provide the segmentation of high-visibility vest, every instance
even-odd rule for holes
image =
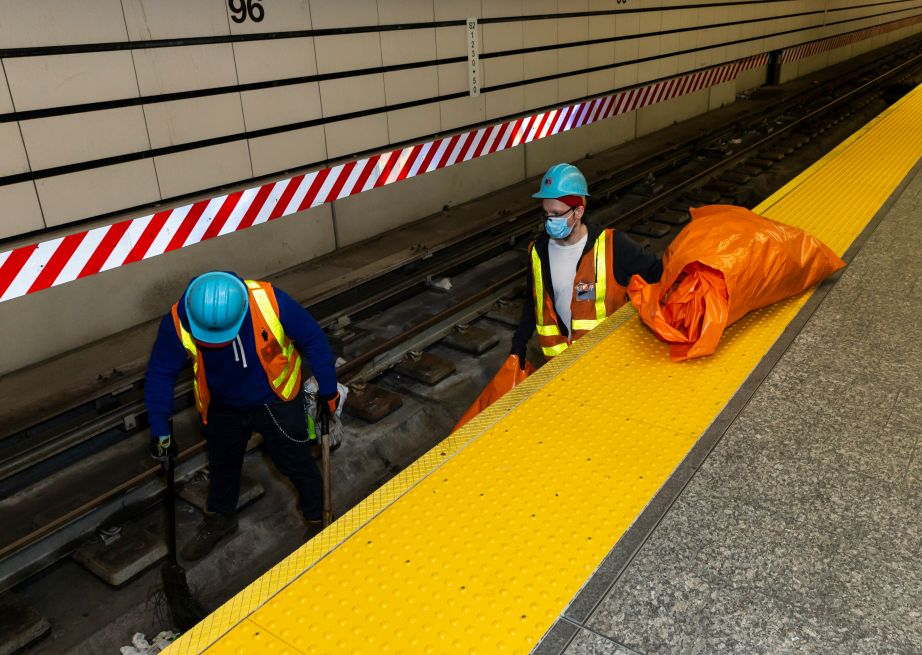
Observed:
[[[545,357],[549,359],[561,353],[574,341],[599,324],[626,303],[626,288],[617,283],[611,270],[613,230],[607,229],[601,232],[594,243],[591,257],[585,254],[581,257],[576,273],[571,303],[572,320],[569,338],[562,335],[557,322],[558,318],[553,299],[543,282],[542,263],[533,242],[530,247],[538,340]]]
[[[250,280],[246,280],[249,298],[249,308],[258,355],[272,389],[281,400],[288,401],[296,398],[301,386],[301,357],[290,338],[286,336],[279,318],[279,310],[273,287],[269,283]],[[177,334],[193,365],[195,402],[203,422],[207,424],[207,415],[210,397],[201,353],[191,334],[180,322],[177,303],[172,306],[172,315]]]

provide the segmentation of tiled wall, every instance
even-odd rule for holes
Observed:
[[[248,0],[100,0],[32,0],[6,5],[0,27],[0,200],[0,239],[63,225],[388,146],[700,68],[922,13],[922,0],[703,2],[672,0],[260,0],[264,20],[236,22],[229,6],[241,7]],[[458,23],[469,16],[479,17],[484,92],[476,98],[467,96],[464,25]],[[292,31],[304,32],[293,38],[272,38]]]

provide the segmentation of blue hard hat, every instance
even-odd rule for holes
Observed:
[[[208,272],[194,279],[190,284],[185,295],[185,309],[193,338],[204,343],[219,344],[233,340],[237,335],[248,310],[248,294],[245,284],[234,275],[224,272]]]
[[[551,166],[542,178],[539,191],[531,196],[535,198],[544,199],[554,199],[569,195],[582,196],[588,196],[588,186],[585,178],[578,168],[570,164],[561,163]]]

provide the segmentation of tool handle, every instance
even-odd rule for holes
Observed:
[[[175,465],[174,458],[168,454],[164,459],[163,464],[166,480],[166,490],[165,503],[167,512],[166,517],[167,543],[169,560],[174,564],[178,564],[177,553],[176,518],[175,495]],[[168,420],[168,425],[171,441],[175,438],[173,431],[173,422],[172,417]]]
[[[164,464],[166,475],[166,493],[165,502],[167,513],[166,521],[167,533],[167,544],[170,561],[175,564],[177,563],[176,512],[175,505],[175,482],[174,461],[171,456],[167,456]]]
[[[322,524],[324,528],[330,525],[333,519],[331,492],[331,476],[330,433],[329,418],[324,412],[320,418],[322,455],[321,460],[323,488],[323,519]]]

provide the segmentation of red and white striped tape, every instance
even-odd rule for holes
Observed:
[[[0,253],[0,302],[12,299],[169,252],[343,198],[563,132],[734,79],[741,71],[767,64],[768,55],[757,55],[716,67],[443,138],[379,154],[255,187]]]
[[[861,41],[880,34],[896,30],[922,21],[922,16],[914,16],[843,35],[832,37],[785,49],[782,54],[781,63],[788,63],[803,59]]]

